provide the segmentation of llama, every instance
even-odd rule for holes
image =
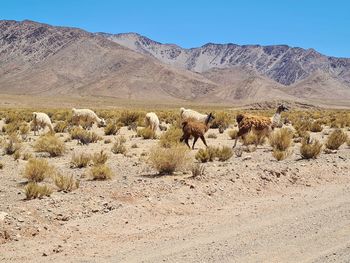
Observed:
[[[150,127],[154,132],[156,132],[160,130],[160,124],[158,116],[153,112],[148,112],[145,117],[145,121],[146,127]]]
[[[181,124],[183,125],[182,131],[183,129],[183,134],[181,138],[180,137],[180,142],[186,141],[185,142],[190,149],[191,149],[191,148],[188,142],[189,139],[192,135],[194,138],[194,140],[192,148],[193,149],[198,138],[202,138],[201,139],[206,147],[208,147],[205,139],[204,134],[208,131],[209,127],[209,124],[211,120],[215,119],[211,112],[210,114],[208,114],[204,123],[197,121],[193,121],[189,120],[185,121]]]
[[[206,120],[208,116],[207,114],[202,114],[196,111],[190,109],[180,108],[180,114],[181,120],[193,119],[194,120],[204,123]]]
[[[104,119],[103,118],[99,118],[95,112],[89,109],[78,109],[72,108],[72,122],[76,124],[79,124],[81,120],[90,120],[97,123],[100,126],[106,126],[106,123]]]
[[[283,123],[281,121],[281,112],[289,110],[283,105],[279,105],[276,112],[272,118],[247,114],[238,114],[236,118],[238,125],[239,130],[237,135],[235,141],[233,148],[235,148],[238,138],[245,136],[248,132],[252,130],[256,134],[260,136],[267,136],[274,128],[278,127],[282,127]]]
[[[51,133],[54,133],[54,131],[52,123],[49,116],[45,113],[39,112],[33,112],[33,118],[32,125],[33,123],[34,137],[36,134],[36,132],[40,132],[37,130],[40,128],[45,129],[45,127],[48,127]]]

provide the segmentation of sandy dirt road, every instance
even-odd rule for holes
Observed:
[[[18,261],[37,262],[46,262],[54,260],[56,262],[350,262],[350,185],[332,184],[313,188],[295,189],[282,195],[249,198],[235,202],[230,205],[208,210],[204,208],[194,209],[187,213],[176,212],[165,214],[155,212],[161,207],[149,207],[141,204],[137,207],[125,206],[121,209],[110,213],[106,216],[100,215],[90,218],[69,222],[61,231],[37,238],[6,244],[0,247],[2,262]]]

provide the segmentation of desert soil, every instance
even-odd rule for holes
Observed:
[[[241,157],[233,157],[225,162],[205,163],[205,175],[199,178],[191,178],[191,172],[183,172],[170,176],[157,176],[155,172],[147,163],[142,153],[147,153],[152,146],[157,144],[157,140],[145,140],[133,137],[135,133],[124,128],[119,132],[127,137],[127,155],[115,155],[110,151],[115,136],[103,136],[112,139],[112,143],[106,144],[102,141],[83,146],[74,141],[66,142],[68,150],[62,157],[46,158],[64,174],[72,175],[80,181],[80,188],[68,193],[54,191],[51,197],[25,201],[23,190],[26,180],[21,177],[26,161],[14,161],[12,156],[1,156],[4,167],[0,172],[0,262],[225,262],[350,262],[350,149],[344,144],[335,154],[322,153],[317,160],[302,160],[299,153],[300,143],[293,144],[293,154],[285,160],[278,162],[273,158],[269,144],[261,146],[254,152],[244,152]],[[108,163],[115,175],[111,181],[90,181],[88,175],[89,168],[71,169],[69,163],[73,152],[97,152],[103,149],[109,153]],[[233,145],[227,134],[219,134],[217,130],[211,130],[207,133],[217,133],[217,139],[207,139],[210,145]],[[32,146],[38,137],[31,136],[25,144],[25,150],[39,156],[43,154],[33,152]],[[324,142],[329,129],[311,135]],[[203,143],[197,142],[197,149],[203,147]],[[95,128],[101,136],[104,130]],[[135,142],[139,148],[130,148]],[[62,140],[69,134],[62,134]],[[196,150],[191,152],[194,157]]]

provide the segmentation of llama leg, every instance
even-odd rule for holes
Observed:
[[[189,141],[189,138],[186,138],[185,141],[186,144],[189,148],[190,150],[191,148],[188,141]]]
[[[200,137],[205,146],[208,147],[208,146],[205,139],[204,135],[201,135]]]
[[[249,129],[240,129],[237,134],[233,148],[235,148],[238,140],[239,138],[245,135],[249,132]]]
[[[192,148],[194,151],[194,148],[195,144],[198,139],[198,137],[194,137],[194,140]]]

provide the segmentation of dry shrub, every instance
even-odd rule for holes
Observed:
[[[138,123],[141,118],[141,113],[132,111],[123,111],[120,116],[119,121],[121,123],[125,126],[128,126],[132,124],[133,123]]]
[[[224,162],[222,161],[227,161],[229,159],[233,156],[233,152],[231,147],[225,146],[222,147],[222,148],[217,151],[217,155],[215,156],[219,159],[217,160]]]
[[[74,179],[73,175],[69,176],[65,176],[59,174],[54,177],[54,182],[57,187],[58,187],[59,191],[62,191],[69,192],[79,187],[79,182]]]
[[[21,154],[20,150],[17,150],[13,155],[14,160],[16,160],[20,159],[21,155]]]
[[[106,153],[102,150],[100,152],[96,153],[95,152],[92,158],[92,162],[93,160],[94,165],[101,165],[106,163],[108,159],[108,154]]]
[[[203,177],[205,173],[205,166],[201,164],[197,163],[192,166],[191,171],[192,176],[190,177],[194,178]]]
[[[265,133],[255,133],[252,131],[250,131],[247,135],[243,136],[242,141],[243,145],[245,146],[254,144],[255,145],[263,145],[265,143],[266,135]]]
[[[119,139],[118,137],[112,147],[111,151],[115,154],[125,154],[127,150],[125,144],[126,140],[124,136],[120,136]]]
[[[220,147],[216,147],[210,146],[205,149],[199,149],[195,156],[195,158],[199,161],[203,163],[210,161],[210,162],[214,161],[215,158],[218,158],[219,161],[225,161],[229,159],[233,156],[233,152],[231,148],[226,146]]]
[[[33,156],[31,153],[27,152],[26,152],[22,154],[22,159],[24,160],[28,160],[34,157]]]
[[[322,144],[317,140],[312,141],[309,139],[304,139],[302,142],[302,144],[300,150],[301,155],[303,159],[316,159],[319,155],[322,149]]]
[[[206,136],[209,138],[216,139],[217,137],[218,136],[214,133],[210,133]]]
[[[291,146],[293,134],[292,133],[288,128],[283,128],[281,129],[276,131],[271,134],[269,139],[270,143],[270,144],[273,148],[278,150],[280,151],[284,151],[288,149]]]
[[[336,129],[338,130],[335,130],[329,135],[327,140],[326,143],[326,148],[330,149],[331,150],[337,150],[340,146],[346,142],[347,138],[347,134],[340,129]]]
[[[29,182],[24,189],[24,191],[27,200],[38,198],[41,198],[45,196],[50,196],[52,193],[52,189],[49,187],[45,185],[40,185],[34,182]]]
[[[81,144],[85,144],[94,143],[102,139],[101,137],[96,134],[97,133],[87,131],[79,127],[74,127],[70,132],[71,138],[73,139],[77,139]]]
[[[82,153],[78,154],[73,153],[71,160],[71,167],[74,168],[80,168],[87,167],[89,164],[92,158],[90,154],[86,153]]]
[[[234,138],[235,140],[238,134],[238,130],[234,129],[230,130],[228,132],[229,137],[234,140]]]
[[[104,180],[111,179],[113,175],[113,174],[111,170],[107,165],[103,164],[99,165],[97,165],[92,167],[90,171],[91,176],[93,180]]]
[[[72,123],[75,125],[80,126],[84,129],[91,129],[94,123],[95,123],[95,119],[89,116],[80,116],[72,119]]]
[[[174,172],[187,167],[189,159],[188,154],[189,151],[187,147],[182,145],[178,145],[170,148],[156,147],[151,150],[149,158],[149,161],[152,167],[156,169],[160,174],[173,174]]]
[[[30,126],[26,123],[25,122],[23,123],[19,126],[19,132],[22,138],[23,139],[25,140],[26,139],[28,135],[30,130]]]
[[[232,119],[227,112],[223,112],[223,111],[214,114],[215,118],[212,122],[211,127],[212,128],[216,128],[227,129],[229,126]]]
[[[37,152],[45,152],[49,153],[51,157],[54,157],[63,155],[66,149],[65,144],[65,143],[54,135],[50,134],[46,134],[46,135],[41,136],[36,143],[34,147]]]
[[[161,135],[159,142],[160,146],[165,148],[169,148],[180,144],[180,139],[182,135],[182,130],[175,125],[172,125],[166,132]]]
[[[317,121],[316,121],[314,122],[313,122],[310,128],[310,131],[313,132],[321,132],[323,129],[322,125]]]
[[[45,178],[51,176],[51,175],[54,171],[53,167],[48,164],[47,160],[43,159],[35,159],[35,158],[29,160],[25,167],[24,173],[23,177],[29,180],[27,181],[39,182],[43,181]]]
[[[275,148],[274,147],[272,154],[275,159],[279,161],[283,160],[289,156],[290,155],[290,151],[286,150],[279,150]]]
[[[54,128],[54,131],[57,133],[62,133],[66,132],[68,128],[68,124],[67,121],[61,121],[57,122],[57,123]]]
[[[156,139],[156,135],[155,130],[154,132],[151,128],[147,127],[146,128],[138,129],[137,131],[137,135],[138,137],[142,137],[144,139]]]
[[[22,146],[21,143],[20,139],[18,138],[16,134],[12,134],[8,136],[7,140],[4,141],[4,146],[3,144],[4,152],[5,154],[10,155],[15,154],[13,153],[19,152]]]
[[[104,131],[105,135],[116,135],[119,130],[120,130],[121,126],[118,126],[115,122],[112,122],[108,123],[106,127],[105,126]]]
[[[4,167],[4,164],[2,163],[0,163],[0,169],[1,171]]]

